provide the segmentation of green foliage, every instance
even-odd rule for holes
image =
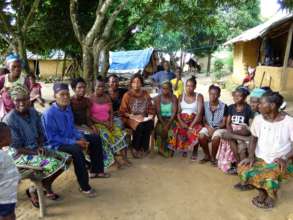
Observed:
[[[224,62],[220,59],[218,59],[214,61],[213,71],[213,75],[217,80],[221,79],[221,78],[223,75]]]

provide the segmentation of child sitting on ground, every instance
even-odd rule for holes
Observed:
[[[6,152],[2,150],[2,148],[9,145],[11,141],[11,136],[10,131],[8,127],[5,123],[0,122],[0,220],[16,220],[15,213],[15,208],[17,200],[17,188],[19,181],[20,177],[17,169],[12,159]]]
[[[41,84],[36,82],[36,78],[34,74],[30,74],[29,77],[30,86],[29,90],[31,91],[30,94],[30,100],[33,106],[35,102],[37,102],[43,107],[45,106],[45,102],[43,98],[42,97],[41,88],[42,88]]]

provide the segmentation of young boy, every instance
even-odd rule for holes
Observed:
[[[173,92],[174,94],[177,98],[182,95],[184,89],[184,85],[182,79],[181,80],[182,74],[182,69],[179,67],[177,67],[175,72],[176,78],[172,79],[171,82],[173,88]]]
[[[11,141],[11,136],[10,131],[8,127],[5,123],[0,122],[0,220],[15,220],[15,208],[17,200],[17,188],[19,181],[20,177],[17,169],[13,161],[7,153],[2,150],[2,147],[8,146]]]

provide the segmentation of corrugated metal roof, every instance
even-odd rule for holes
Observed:
[[[289,13],[291,14],[278,14],[267,21],[259,25],[244,32],[240,35],[226,42],[224,45],[227,45],[232,44],[238,42],[242,42],[249,41],[255,39],[259,37],[263,37],[268,31],[277,26],[283,23],[284,23],[292,18],[293,18],[293,14]]]
[[[27,56],[28,60],[63,60],[64,58],[64,53],[65,55],[64,51],[60,50],[52,50],[48,56],[44,56],[37,54],[35,54],[29,51],[27,51]]]

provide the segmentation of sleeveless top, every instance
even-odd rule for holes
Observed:
[[[166,117],[171,117],[172,113],[172,103],[166,103],[168,104],[160,103],[160,112],[161,116]]]
[[[189,114],[190,115],[194,113],[197,114],[198,108],[197,103],[198,93],[196,93],[196,97],[194,102],[190,103],[187,103],[185,100],[185,93],[183,93],[182,99],[180,103],[181,111],[181,113]]]
[[[105,103],[101,104],[93,102],[90,109],[90,115],[95,119],[98,121],[102,121],[103,122],[109,120],[110,116],[109,112],[110,110],[110,105],[109,103]]]

